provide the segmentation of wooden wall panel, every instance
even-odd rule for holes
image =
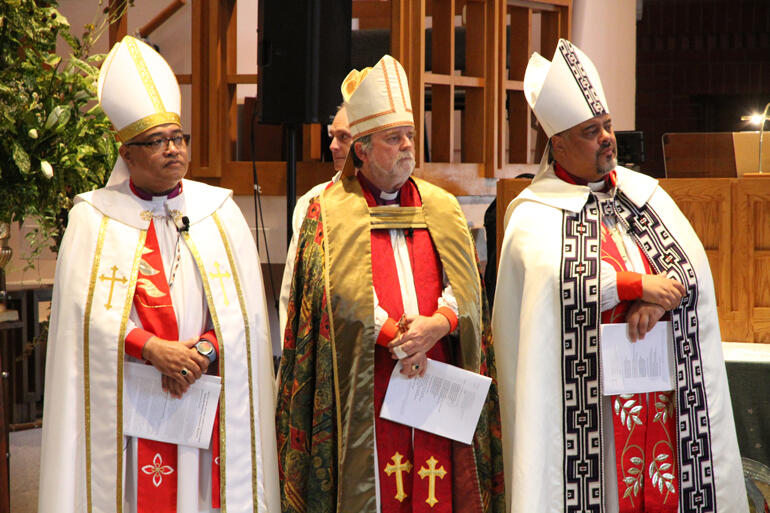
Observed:
[[[544,48],[554,48],[559,37],[569,37],[572,0],[370,0],[353,2],[353,13],[361,28],[390,28],[390,53],[403,64],[409,81],[416,131],[415,146],[418,175],[434,178],[449,187],[455,195],[494,194],[495,178],[515,176],[520,165],[527,162],[535,138],[530,136],[531,115],[522,94],[524,69],[533,49],[532,17],[542,15],[544,28],[539,39]],[[238,106],[236,88],[238,84],[257,84],[257,75],[237,73],[237,0],[191,0],[191,73],[178,76],[180,83],[189,84],[192,98],[190,131],[195,142],[191,149],[190,177],[214,184],[233,187],[236,194],[250,194],[254,185],[249,181],[251,162],[232,160],[241,158],[236,152]],[[320,146],[318,125],[303,129],[303,163],[318,163]],[[425,163],[425,89],[432,86],[432,162]],[[460,75],[455,68],[455,28],[460,22],[465,30],[465,68]],[[272,174],[261,183],[263,195],[285,195],[285,185]],[[432,37],[432,72],[426,72],[426,17],[431,17]],[[126,20],[124,16],[110,27],[110,39],[112,44],[126,32]],[[460,121],[455,122],[456,92],[464,93],[464,111]],[[456,158],[454,135],[458,124],[462,130],[460,159]],[[273,161],[257,161],[258,169],[274,169],[279,165]],[[110,0],[110,8],[114,9],[126,0]]]
[[[726,341],[770,343],[770,224],[764,221],[770,218],[770,179],[761,178],[721,179],[702,179],[668,179],[659,181],[662,188],[668,192],[688,219],[704,245],[711,266],[717,301],[722,339]],[[503,233],[503,217],[507,204],[528,184],[527,180],[501,179],[498,183],[498,227],[498,255]]]

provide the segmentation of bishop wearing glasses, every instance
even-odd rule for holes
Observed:
[[[117,511],[155,512],[200,511],[277,512],[279,508],[275,435],[272,358],[266,309],[257,252],[249,227],[232,198],[231,191],[183,179],[189,163],[189,136],[183,133],[180,116],[180,90],[174,74],[164,59],[147,45],[129,36],[114,46],[102,66],[98,84],[98,100],[124,144],[105,188],[79,195],[72,208],[57,263],[47,357],[39,512]],[[203,374],[219,375],[222,385],[211,442],[207,450],[124,436],[124,365],[128,360],[154,365],[163,388],[172,396],[182,397]]]

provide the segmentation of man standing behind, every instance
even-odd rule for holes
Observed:
[[[472,240],[457,200],[441,189],[410,176],[414,168],[414,124],[406,74],[398,61],[386,55],[370,70],[350,72],[341,89],[350,97],[345,106],[354,143],[341,179],[312,201],[299,236],[280,374],[277,421],[283,512],[430,512],[473,511],[502,513],[504,507],[496,383],[492,384],[471,446],[379,418],[379,413],[393,368],[411,378],[422,379],[429,357],[494,377],[494,358],[486,323],[485,305]]]
[[[559,41],[552,63],[534,53],[525,72],[524,89],[528,101],[550,140],[540,170],[532,183],[509,205],[494,306],[493,327],[498,355],[509,509],[514,512],[701,512],[744,513],[748,511],[723,357],[712,278],[704,249],[685,217],[654,179],[618,166],[612,122],[597,71],[587,56],[565,39]],[[599,355],[603,343],[600,328],[605,323],[627,322],[631,340],[642,338],[666,313],[671,319],[674,389],[604,397]]]
[[[188,168],[188,136],[183,134],[180,119],[180,91],[173,72],[163,58],[146,44],[127,36],[111,50],[101,69],[98,86],[99,101],[124,144],[106,187],[77,196],[58,257],[48,346],[39,507],[41,513],[111,512],[166,513],[210,511],[277,512],[279,508],[274,422],[273,374],[265,304],[255,245],[246,221],[232,199],[230,191],[182,179]],[[150,363],[158,370],[157,383],[175,397],[183,396],[204,373],[220,375],[222,386],[209,450],[124,436],[124,375],[129,361]]]
[[[330,148],[333,158],[333,163],[336,173],[331,180],[316,185],[298,199],[292,215],[292,237],[288,248],[281,286],[279,308],[279,316],[280,336],[282,341],[286,323],[286,312],[291,285],[298,237],[301,226],[307,212],[308,207],[312,199],[320,195],[323,190],[333,183],[339,180],[352,140],[345,108],[343,103],[337,111],[329,128],[329,135],[331,139]]]

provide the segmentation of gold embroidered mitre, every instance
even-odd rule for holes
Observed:
[[[414,122],[407,78],[402,65],[390,55],[384,55],[374,67],[360,71],[354,70],[350,72],[343,82],[341,89],[345,102],[351,135],[354,140],[377,131],[396,126],[414,126]]]
[[[119,139],[125,142],[153,127],[170,123],[181,125],[181,95],[179,86],[173,71],[163,57],[148,45],[130,36],[126,36],[112,48],[101,67],[98,83],[98,99],[101,106],[117,131]]]

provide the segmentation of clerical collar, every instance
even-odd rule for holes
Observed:
[[[400,204],[400,189],[394,192],[390,193],[381,190],[374,185],[359,171],[357,175],[363,187],[365,187],[372,195],[378,205],[396,205]]]
[[[601,180],[594,182],[589,182],[582,178],[576,176],[570,173],[557,162],[554,162],[554,171],[557,177],[566,182],[575,185],[580,185],[587,186],[596,192],[607,192],[617,185],[616,171],[614,169],[604,176]]]
[[[182,183],[181,181],[173,188],[169,191],[165,193],[159,194],[153,194],[140,188],[134,184],[133,180],[129,180],[130,189],[136,196],[143,200],[151,201],[155,198],[160,197],[167,197],[167,199],[171,199],[181,194],[182,190]]]

